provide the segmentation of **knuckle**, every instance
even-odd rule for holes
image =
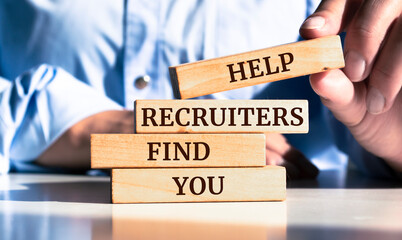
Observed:
[[[380,32],[373,27],[362,24],[362,25],[355,26],[351,31],[352,33],[357,35],[362,38],[369,39],[373,39],[380,38],[381,35]]]
[[[387,67],[382,67],[374,66],[371,73],[371,79],[372,79],[376,80],[381,81],[389,79],[393,79],[394,77],[393,72],[386,68]]]

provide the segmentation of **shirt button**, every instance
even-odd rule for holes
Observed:
[[[147,75],[146,75],[138,77],[135,81],[134,84],[137,89],[142,89],[146,88],[151,80],[151,78]]]

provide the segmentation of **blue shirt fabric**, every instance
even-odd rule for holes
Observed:
[[[57,1],[41,0],[1,0],[0,6],[0,172],[8,172],[11,167],[21,171],[44,171],[32,162],[67,129],[82,119],[99,112],[116,109],[132,109],[135,99],[168,99],[173,98],[168,71],[169,66],[298,41],[298,29],[303,21],[317,6],[318,0],[259,1],[227,0],[185,0],[181,1],[159,0],[121,0],[117,1],[103,0],[61,0]],[[336,149],[329,130],[330,122],[325,120],[326,111],[304,77],[277,83],[254,86],[210,95],[202,98],[244,99],[249,98],[298,98],[310,100],[310,133],[306,135],[288,136],[290,142],[301,150],[311,159],[343,162],[344,156]],[[151,82],[145,89],[135,88],[135,79],[145,75],[150,76]]]

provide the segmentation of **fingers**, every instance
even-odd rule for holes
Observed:
[[[378,114],[386,111],[390,109],[396,97],[401,90],[402,80],[402,68],[400,68],[402,61],[402,21],[399,17],[394,24],[371,72],[368,83],[368,90],[364,84],[354,84],[348,79],[346,71],[344,75],[340,70],[336,70],[325,73],[314,74],[310,78],[312,87],[317,94],[321,96],[324,104],[332,111],[337,118],[349,127],[357,125],[363,118],[366,111],[372,114]]]
[[[281,155],[283,155],[292,147],[288,144],[287,140],[282,134],[278,133],[266,133],[266,149],[279,153]]]
[[[305,20],[300,29],[300,33],[302,37],[308,39],[321,37],[329,35],[335,35],[341,32],[351,20],[354,14],[357,10],[360,4],[360,0],[356,1],[338,0],[323,0],[320,4],[315,12]]]
[[[299,168],[297,167],[293,164],[283,159],[281,155],[273,151],[267,150],[266,153],[267,165],[282,166],[286,168],[287,177],[291,179],[297,179],[301,176]]]
[[[289,177],[294,178],[315,178],[318,174],[318,169],[299,151],[288,144],[286,138],[282,134],[276,133],[268,133],[266,139],[266,159],[268,165],[277,165],[284,166],[287,170]]]
[[[345,41],[345,66],[344,71],[351,81],[361,81],[366,78],[370,73],[377,55],[393,21],[399,17],[402,10],[402,5],[399,0],[384,0],[380,1],[376,0],[323,0],[317,9],[302,25],[300,31],[301,35],[306,38],[315,38],[333,34],[337,34],[346,28],[348,29]],[[373,95],[377,93],[373,92]]]
[[[295,149],[288,152],[283,156],[276,152],[267,149],[266,153],[267,165],[282,166],[286,168],[287,173],[288,177],[293,179],[304,178],[316,178],[319,172],[318,168],[313,165],[310,161],[306,159],[302,153]]]
[[[389,110],[393,104],[397,95],[401,91],[402,79],[402,16],[396,20],[393,26],[381,52],[373,67],[369,80],[368,92],[366,101],[367,103],[367,110],[373,114],[379,114]]]
[[[400,0],[385,0],[381,1],[371,0],[364,1],[348,27],[345,43],[345,66],[344,71],[351,81],[360,81],[368,77],[372,68],[374,62],[381,45],[393,21],[400,15],[401,9],[401,5]]]
[[[364,119],[366,112],[366,104],[365,100],[366,92],[366,88],[364,82],[352,83],[342,71],[338,69],[326,72],[315,74],[310,76],[310,82],[313,89],[321,98],[322,102],[331,110],[336,118],[347,126],[352,127],[357,125]]]
[[[299,169],[300,169],[300,177],[303,178],[316,178],[319,172],[318,168],[313,164],[298,150],[292,147],[284,156],[284,160],[285,159],[290,163],[294,165]]]

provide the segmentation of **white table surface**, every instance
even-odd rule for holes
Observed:
[[[288,181],[287,200],[283,202],[194,203],[150,204],[110,204],[109,178],[71,175],[25,174],[11,174],[0,177],[0,239],[141,239],[295,239],[402,239],[402,182],[369,179],[353,172],[346,173],[326,171],[321,173],[317,180]]]

